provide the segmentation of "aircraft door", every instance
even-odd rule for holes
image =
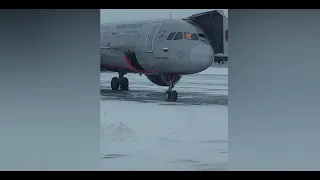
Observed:
[[[156,34],[158,30],[162,24],[163,23],[155,23],[150,29],[147,35],[145,43],[145,52],[148,53],[153,53],[153,42]]]

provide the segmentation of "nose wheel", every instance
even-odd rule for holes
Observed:
[[[178,98],[178,93],[176,91],[172,90],[174,88],[173,79],[175,77],[171,76],[166,76],[166,79],[165,77],[167,84],[168,82],[169,87],[167,91],[165,93],[164,97],[166,101],[171,102],[176,102]]]
[[[169,102],[173,102],[177,101],[178,97],[178,93],[175,91],[169,91],[169,90],[165,92],[165,100]]]
[[[117,77],[113,77],[111,81],[111,89],[115,91],[119,90],[120,88],[120,90],[125,91],[129,90],[129,82],[127,78],[125,76],[124,78],[124,73],[119,73],[119,78]]]

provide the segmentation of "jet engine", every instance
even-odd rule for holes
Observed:
[[[171,76],[172,79],[172,83],[175,85],[180,81],[181,77],[181,75],[178,75],[170,76],[170,77],[166,75],[146,75],[149,80],[155,84],[159,86],[169,86],[169,80]]]

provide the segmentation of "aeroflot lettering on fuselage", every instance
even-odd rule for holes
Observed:
[[[139,24],[125,24],[117,25],[116,28],[137,28],[141,27],[146,23],[141,23]]]

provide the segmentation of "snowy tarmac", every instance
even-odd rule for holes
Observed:
[[[164,93],[168,88],[158,86],[149,81],[144,75],[134,74],[127,74],[130,84],[130,91],[126,92],[114,92],[110,90],[110,82],[112,77],[117,76],[117,73],[102,73],[100,77],[101,94],[100,107],[101,128],[100,131],[100,164],[104,170],[226,170],[228,166],[228,68],[210,68],[199,74],[183,76],[174,89],[178,92],[179,98],[177,102],[164,102]]]

